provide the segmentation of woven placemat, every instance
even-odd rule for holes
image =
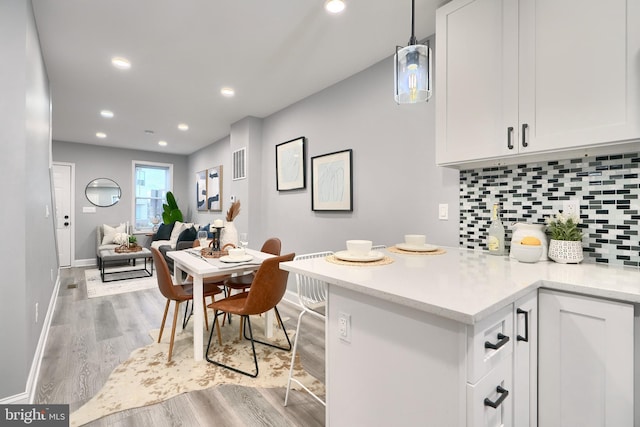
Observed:
[[[385,255],[382,259],[375,261],[367,262],[347,261],[339,259],[334,255],[330,255],[325,258],[328,262],[341,265],[356,266],[377,266],[390,264],[394,262],[393,258]]]
[[[390,252],[401,254],[420,255],[438,255],[446,253],[445,249],[439,248],[434,251],[409,251],[400,249],[395,246],[391,246],[386,249]]]

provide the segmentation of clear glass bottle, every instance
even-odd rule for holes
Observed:
[[[492,220],[488,231],[487,246],[489,253],[493,255],[504,255],[505,249],[504,243],[505,239],[505,230],[500,218],[499,211],[500,207],[500,203],[494,203],[492,211]]]

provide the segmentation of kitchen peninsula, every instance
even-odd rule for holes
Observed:
[[[637,331],[633,314],[634,304],[640,303],[640,271],[589,264],[570,265],[545,262],[526,264],[504,257],[491,256],[484,252],[445,247],[446,253],[441,255],[408,255],[386,252],[395,262],[381,266],[347,266],[330,263],[323,259],[296,261],[280,264],[283,269],[323,280],[329,283],[326,342],[327,425],[411,425],[446,426],[525,425],[513,419],[526,412],[528,420],[536,420],[537,404],[537,306],[539,289],[607,303],[632,313],[624,353],[633,355],[633,338]],[[634,385],[632,375],[619,390],[626,395],[618,412],[633,414]],[[348,334],[340,334],[339,319],[346,319]],[[624,361],[633,374],[633,357]]]

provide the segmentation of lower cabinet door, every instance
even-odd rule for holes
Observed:
[[[475,384],[467,384],[467,427],[509,427],[513,425],[513,414],[512,365],[511,355],[498,365],[479,381]]]
[[[538,422],[540,427],[572,426],[589,427],[632,427],[634,412],[634,362],[633,358],[634,334],[634,307],[630,304],[579,295],[541,289],[539,293],[539,372],[538,395]]]
[[[537,358],[538,348],[537,344],[538,340],[538,295],[537,290],[518,300],[514,304],[514,358],[513,387],[514,391],[513,404],[514,426],[521,427],[537,427],[537,398],[538,362]]]

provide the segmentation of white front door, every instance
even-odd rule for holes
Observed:
[[[72,171],[73,165],[69,164],[53,164],[53,177],[55,193],[55,215],[57,244],[60,267],[71,267],[72,237],[73,222],[71,205],[72,201],[71,195],[72,191]]]

